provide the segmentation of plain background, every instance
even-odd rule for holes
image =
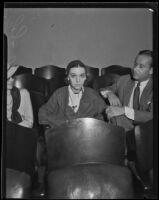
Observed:
[[[66,67],[69,62],[76,59],[79,59],[89,66],[101,68],[116,64],[126,67],[132,67],[136,55],[140,50],[147,49],[152,50],[153,33],[152,24],[152,11],[145,8],[4,8],[4,31],[8,38],[8,64],[16,64],[32,68],[32,69],[46,65],[56,65],[60,67]]]

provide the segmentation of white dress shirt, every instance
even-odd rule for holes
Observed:
[[[82,90],[78,93],[77,94],[73,92],[70,85],[68,86],[69,96],[69,101],[68,105],[75,111],[73,112],[77,112],[79,108],[81,97],[82,99],[82,95],[84,91],[84,87],[82,87]]]
[[[18,109],[18,111],[20,114],[22,118],[22,122],[19,123],[19,125],[30,128],[34,127],[33,126],[33,112],[32,105],[29,92],[25,89],[20,89],[21,100],[20,105]],[[12,97],[10,93],[10,92],[7,91],[7,118],[10,122],[11,120],[12,110],[13,102]]]

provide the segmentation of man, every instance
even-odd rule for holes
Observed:
[[[101,94],[106,98],[108,98],[110,105],[106,110],[106,112],[108,119],[117,125],[123,127],[127,131],[134,129],[134,125],[143,123],[153,119],[153,92],[152,85],[153,63],[153,55],[152,51],[148,50],[144,50],[139,52],[135,59],[134,66],[132,70],[132,76],[129,75],[121,76],[117,82],[111,86],[101,90]]]

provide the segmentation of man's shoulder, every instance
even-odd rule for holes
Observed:
[[[130,74],[128,74],[120,76],[119,80],[122,81],[120,80],[124,81],[128,81],[132,79],[131,78]]]

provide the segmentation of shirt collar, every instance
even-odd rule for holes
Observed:
[[[70,94],[75,95],[83,94],[84,90],[84,87],[82,87],[80,92],[77,94],[75,94],[71,88],[71,86],[69,84],[68,89]]]
[[[143,87],[145,87],[149,81],[151,79],[147,79],[147,80],[140,82],[140,86]],[[137,85],[138,81],[135,81],[135,85]]]

